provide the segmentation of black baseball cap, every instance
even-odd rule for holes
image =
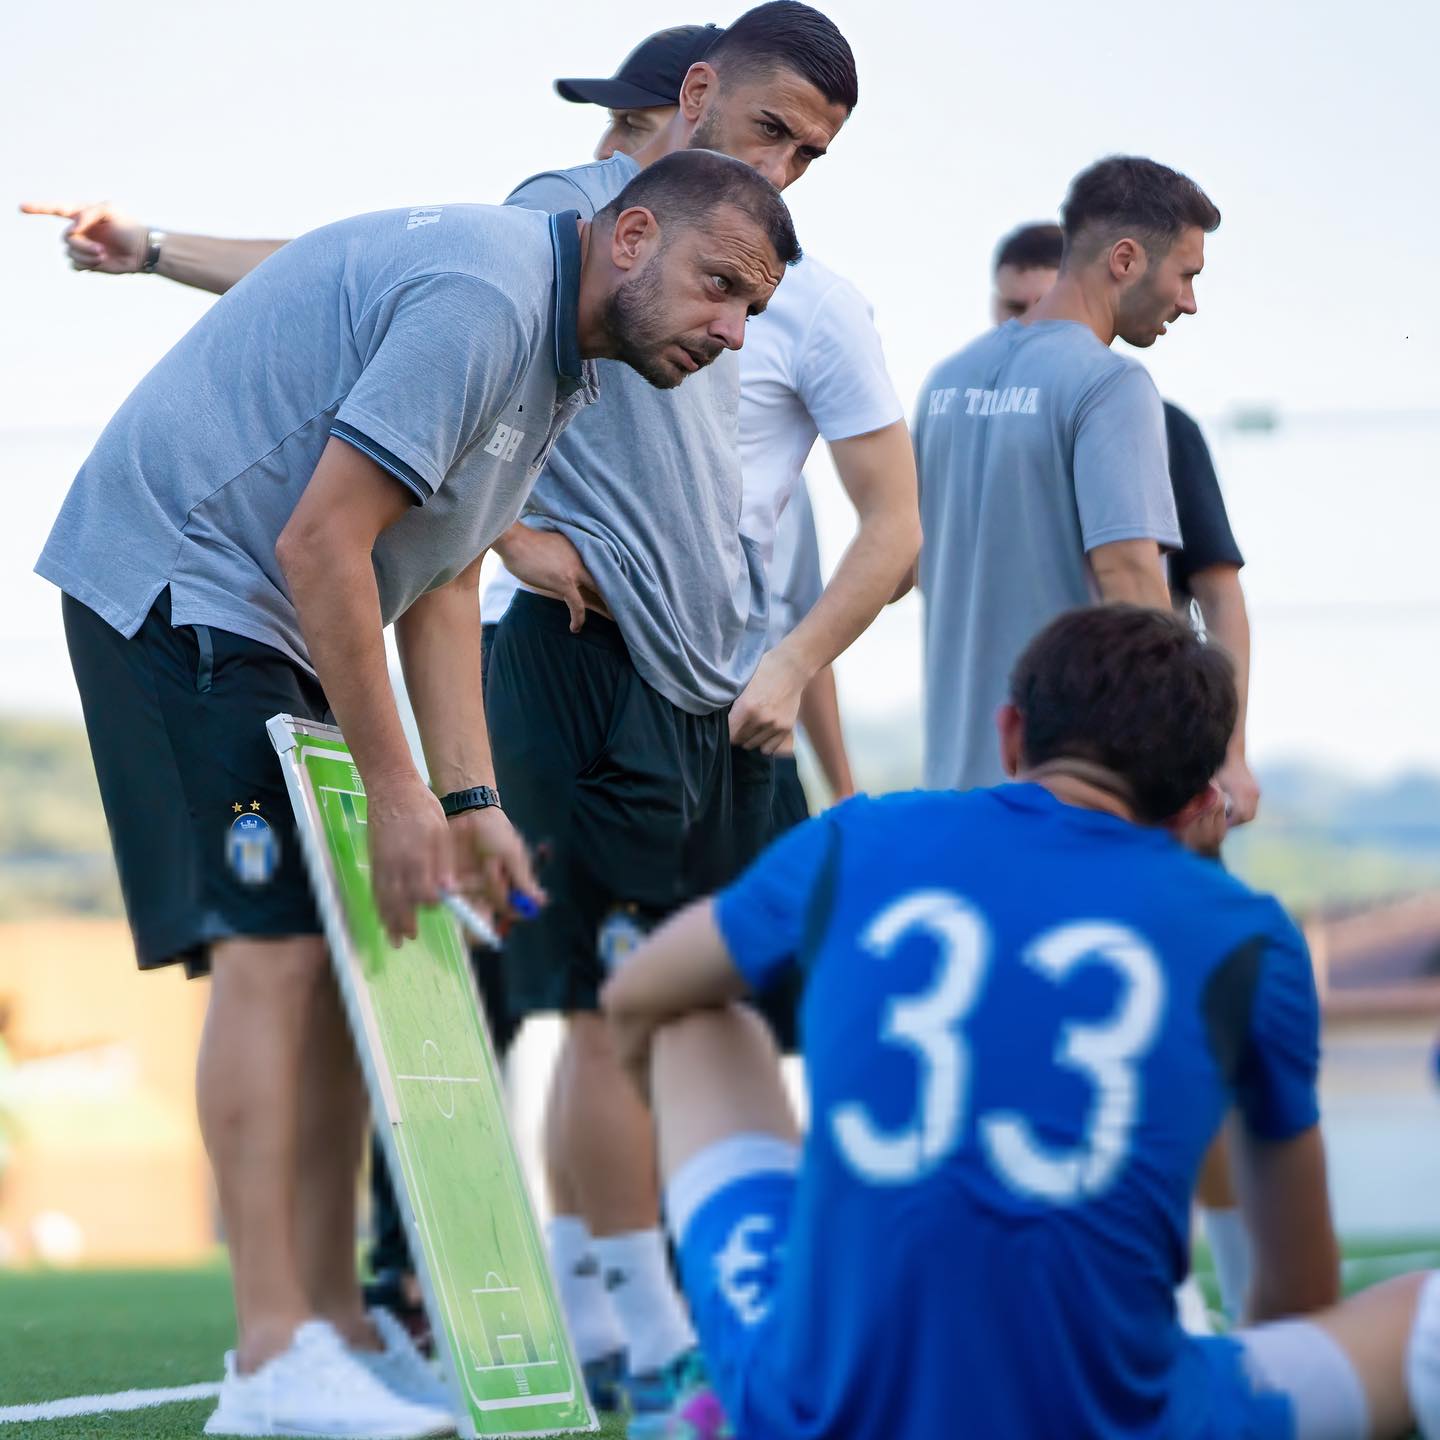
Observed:
[[[613,77],[606,79],[559,79],[554,82],[557,93],[569,102],[597,104],[612,109],[637,109],[676,105],[684,77],[690,67],[704,56],[724,32],[714,24],[673,26],[647,37],[624,60]]]

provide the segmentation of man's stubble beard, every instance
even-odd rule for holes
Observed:
[[[720,111],[719,105],[711,105],[701,118],[691,135],[687,148],[704,149],[712,150],[722,154],[729,153],[724,150]]]
[[[660,257],[658,253],[639,275],[617,287],[606,300],[603,317],[605,328],[615,348],[615,359],[630,366],[655,388],[665,389],[675,388],[685,376],[679,369],[664,362],[658,352],[663,346],[661,307]]]

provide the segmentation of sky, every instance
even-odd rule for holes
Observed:
[[[1440,770],[1440,569],[1432,562],[1440,515],[1440,310],[1432,271],[1440,216],[1439,6],[1381,0],[1364,9],[1320,0],[1107,9],[1041,0],[1019,8],[846,0],[828,7],[857,52],[861,102],[828,156],[788,193],[802,242],[872,300],[897,387],[908,406],[930,366],[985,326],[988,259],[997,238],[1019,221],[1053,216],[1071,175],[1105,152],[1144,152],[1193,174],[1224,212],[1196,292],[1201,307],[1144,356],[1162,389],[1207,424],[1243,549],[1257,633],[1251,748],[1261,757],[1303,755],[1374,774],[1417,764]],[[81,0],[67,6],[10,7],[0,48],[0,260],[8,280],[0,338],[0,475],[13,517],[0,536],[0,706],[74,713],[53,593],[28,573],[71,475],[111,411],[210,301],[155,278],[73,275],[59,259],[58,223],[14,214],[21,199],[113,200],[159,228],[286,237],[351,212],[454,200],[498,201],[524,175],[588,159],[602,112],[561,102],[549,88],[556,75],[609,74],[634,41],[661,25],[735,16],[670,4],[513,6],[249,1],[242,7],[153,0],[142,13]],[[910,600],[888,613],[839,668],[843,702],[853,711],[913,725],[919,685],[918,611]],[[824,552],[833,563],[850,529],[848,508],[823,460],[812,467]],[[1239,407],[1275,406],[1286,422],[1273,437],[1240,436],[1224,423]]]

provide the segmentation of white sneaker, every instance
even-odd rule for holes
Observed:
[[[438,1409],[408,1402],[393,1394],[356,1360],[330,1323],[313,1319],[299,1326],[290,1347],[247,1376],[236,1372],[234,1352],[227,1353],[219,1404],[205,1426],[205,1434],[253,1437],[350,1437],[354,1440],[400,1440],[453,1434],[454,1422],[447,1409]]]
[[[369,1310],[369,1316],[380,1336],[384,1347],[382,1351],[351,1350],[352,1355],[393,1394],[410,1403],[451,1412],[453,1403],[448,1389],[435,1368],[421,1353],[403,1324],[387,1309],[377,1307]]]

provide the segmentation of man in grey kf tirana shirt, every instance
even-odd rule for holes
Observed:
[[[1151,345],[1179,315],[1195,313],[1193,282],[1203,263],[1204,235],[1219,225],[1219,212],[1191,180],[1147,159],[1112,156],[1075,179],[1064,207],[1065,257],[1057,284],[1026,318],[992,330],[935,368],[921,389],[914,424],[924,538],[917,572],[925,609],[924,783],[931,788],[970,788],[1004,781],[994,713],[1008,697],[1010,669],[1032,636],[1063,610],[1109,599],[1170,608],[1161,551],[1179,547],[1162,403],[1145,367],[1109,349],[1117,336],[1138,347]]]

